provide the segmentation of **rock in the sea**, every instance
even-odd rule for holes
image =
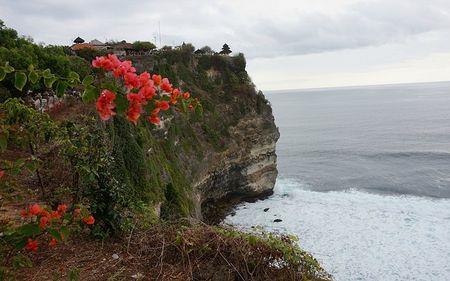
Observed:
[[[276,219],[272,222],[282,222],[282,219]]]
[[[262,211],[266,212],[271,208],[266,208]]]

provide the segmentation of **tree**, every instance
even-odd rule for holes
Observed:
[[[223,46],[221,51],[220,54],[228,55],[229,54],[232,52],[229,46],[225,43]]]
[[[154,44],[148,41],[135,41],[133,44],[133,48],[138,51],[149,51],[154,49],[157,47]]]
[[[212,48],[208,46],[205,46],[200,49],[203,53],[207,55],[211,55],[214,54],[214,50],[212,50]]]

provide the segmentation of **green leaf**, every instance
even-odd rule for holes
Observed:
[[[74,268],[70,270],[68,274],[69,281],[78,281],[79,279],[79,270],[78,268]]]
[[[195,108],[195,112],[198,117],[201,117],[203,114],[203,108],[201,104],[197,104],[197,106]]]
[[[14,72],[15,68],[14,70],[14,67],[10,66],[9,63],[9,62],[6,62],[4,67],[4,71],[8,74]]]
[[[49,234],[59,242],[61,242],[63,239],[60,233],[60,232],[55,229],[51,228],[48,228],[48,230]]]
[[[0,69],[0,81],[4,80],[5,76],[6,76],[6,72],[2,66]]]
[[[21,72],[16,72],[15,75],[15,79],[14,86],[20,91],[22,91],[23,87],[25,86],[27,81],[27,77],[25,73]]]
[[[90,85],[86,87],[84,93],[83,91],[82,98],[83,102],[89,103],[97,98],[97,91],[96,87]]]
[[[34,160],[30,161],[29,161],[24,164],[25,168],[31,172],[32,172],[32,173],[36,171],[39,164],[38,161],[32,161]]]
[[[46,78],[44,75],[44,83],[47,88],[52,88],[52,86],[57,79],[57,78],[53,76]]]
[[[64,95],[65,91],[68,86],[68,84],[67,83],[63,81],[59,81],[56,87],[56,94],[58,97],[62,97]]]
[[[182,100],[182,102],[181,103],[183,108],[183,112],[186,112],[187,111],[187,107],[188,105],[186,100]]]
[[[129,104],[129,103],[125,96],[118,94],[120,95],[116,95],[116,99],[114,101],[116,105],[116,108],[118,112],[123,112],[128,108]]]
[[[54,76],[51,74],[51,70],[49,69],[47,69],[43,71],[42,76],[45,78],[50,78]]]
[[[95,78],[91,75],[86,75],[88,76],[85,76],[82,82],[83,85],[87,87],[88,86],[92,84],[94,82]]]
[[[26,224],[18,228],[17,231],[20,234],[26,237],[32,237],[41,234],[42,230],[39,228],[38,224],[34,223],[32,224]]]
[[[67,240],[69,238],[70,232],[69,228],[66,226],[61,226],[60,231],[61,239],[63,240]]]
[[[40,78],[36,71],[32,70],[31,70],[28,75],[28,77],[31,83],[36,84],[38,82]]]
[[[80,79],[79,74],[73,71],[71,71],[70,70],[68,79],[72,81],[76,81],[80,82]]]
[[[5,151],[7,147],[8,139],[8,138],[7,134],[2,133],[1,135],[0,133],[0,152]]]

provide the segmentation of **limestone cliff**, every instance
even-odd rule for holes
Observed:
[[[230,128],[230,137],[225,151],[218,153],[211,153],[210,157],[204,162],[202,169],[199,175],[195,180],[194,185],[197,192],[197,216],[201,215],[198,207],[205,204],[228,199],[235,197],[258,197],[272,193],[277,175],[276,158],[275,147],[279,134],[273,122],[273,117],[269,114],[264,115],[252,114],[241,119],[237,125]]]
[[[195,207],[192,213],[197,217],[202,217],[202,206],[209,203],[237,198],[259,197],[270,194],[273,189],[277,175],[275,146],[279,136],[270,105],[262,93],[256,91],[245,69],[245,59],[242,54],[233,57],[223,56],[196,56],[185,53],[181,49],[181,57],[176,57],[177,52],[156,55],[151,58],[132,58],[139,66],[140,70],[159,71],[168,76],[174,81],[179,81],[180,86],[188,89],[202,101],[204,108],[201,125],[187,124],[182,126],[192,126],[195,140],[193,144],[201,147],[201,157],[195,156],[192,150],[186,149],[180,151],[180,162],[188,161],[188,177],[193,189],[191,195]],[[174,140],[179,142],[182,138]]]

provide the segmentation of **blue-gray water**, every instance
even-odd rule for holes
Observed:
[[[277,145],[279,175],[274,195],[267,200],[239,205],[235,216],[228,217],[226,222],[245,227],[261,225],[270,230],[294,233],[299,236],[301,246],[314,254],[337,280],[450,280],[450,83],[420,84],[276,92],[265,94],[273,106],[276,122],[280,129],[281,137]],[[273,218],[281,218],[284,222],[274,223]],[[261,210],[270,206],[268,213]]]

